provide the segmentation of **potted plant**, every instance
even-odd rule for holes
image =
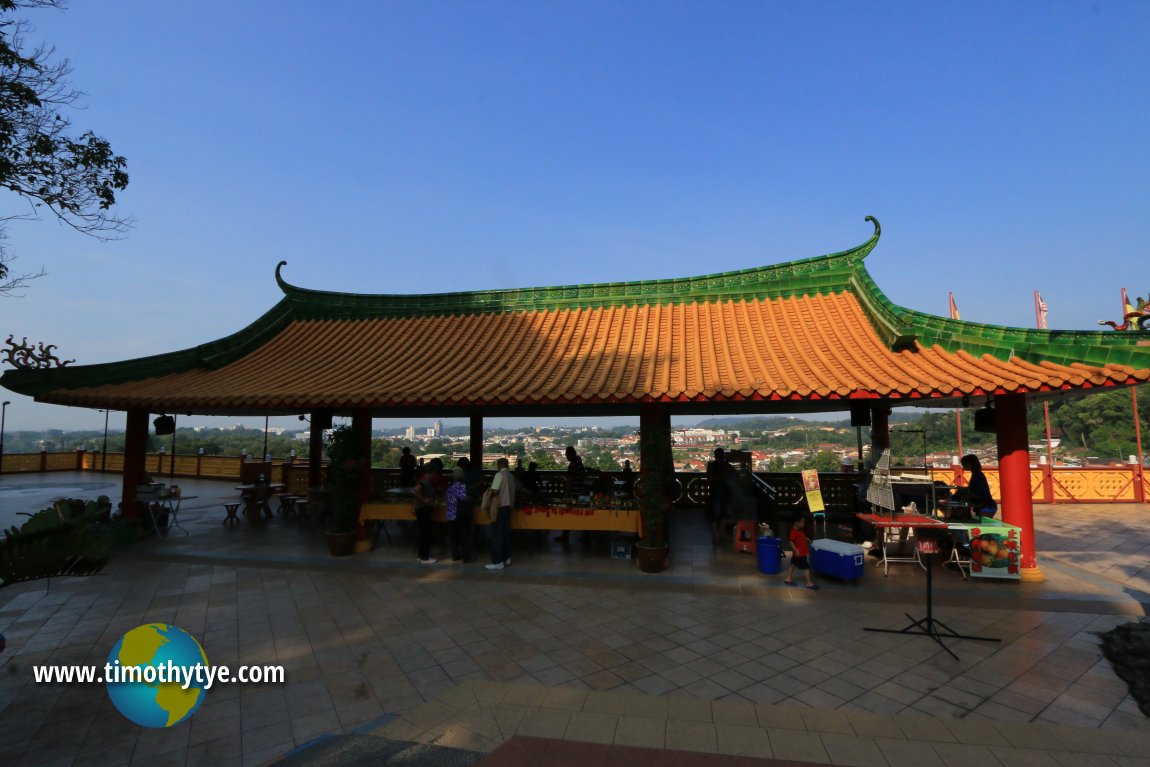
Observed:
[[[331,493],[331,514],[327,536],[330,553],[334,556],[349,556],[354,549],[359,521],[360,501],[359,494],[364,473],[369,470],[370,453],[365,453],[362,436],[350,426],[342,425],[334,428],[329,435],[326,450],[329,460],[325,489]]]
[[[639,565],[644,572],[653,573],[661,572],[665,568],[668,550],[666,535],[666,522],[670,504],[670,488],[673,481],[673,466],[670,445],[669,421],[665,419],[650,419],[640,429],[640,447],[642,459],[639,489],[641,515],[643,526],[643,538],[636,546]]]

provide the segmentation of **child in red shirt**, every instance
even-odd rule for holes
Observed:
[[[817,591],[820,587],[813,581],[812,574],[808,560],[809,548],[809,541],[805,532],[805,517],[800,517],[795,522],[789,534],[789,539],[792,549],[791,564],[784,582],[788,585],[797,585],[793,579],[796,569],[804,572],[806,583],[806,588]]]

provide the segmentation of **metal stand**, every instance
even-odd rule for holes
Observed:
[[[906,616],[912,622],[903,629],[864,628],[865,631],[897,634],[922,635],[933,639],[957,661],[959,657],[943,643],[943,638],[960,639],[980,641],[1002,642],[997,638],[958,634],[942,622],[933,618],[932,591],[933,553],[925,553],[927,578],[926,617],[916,620],[907,612]]]

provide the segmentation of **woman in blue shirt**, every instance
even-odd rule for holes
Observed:
[[[970,474],[967,484],[967,501],[979,516],[986,517],[994,517],[997,512],[997,504],[991,496],[989,484],[986,477],[982,471],[979,459],[974,454],[969,454],[962,457],[961,462],[962,467]]]

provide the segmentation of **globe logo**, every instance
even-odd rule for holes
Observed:
[[[118,641],[109,654],[104,677],[109,697],[120,713],[135,724],[146,727],[159,728],[170,727],[190,717],[201,705],[205,696],[205,670],[208,664],[205,652],[196,639],[178,627],[168,624],[153,623],[140,626],[128,632]]]

